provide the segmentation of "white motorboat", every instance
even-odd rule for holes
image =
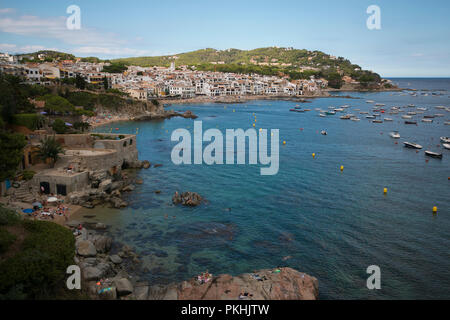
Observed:
[[[392,131],[394,132],[390,132],[390,134],[389,134],[392,138],[397,139],[399,139],[401,137],[398,131]]]
[[[450,144],[448,144],[444,143],[443,146],[444,148],[450,150]]]
[[[327,131],[323,130],[321,132],[322,135],[327,135]]]
[[[449,144],[447,143],[450,143],[450,137],[440,137],[441,142]]]
[[[433,121],[433,119],[422,118],[424,119],[420,120],[425,123],[432,123]]]
[[[354,121],[360,121],[360,119],[356,117],[353,117],[349,120]]]
[[[428,151],[425,151],[425,155],[430,157],[442,159],[443,156],[442,153],[438,153],[430,151],[426,150]]]
[[[415,143],[405,142],[404,141],[404,146],[408,148],[418,149],[422,149],[423,147],[420,145]]]
[[[412,116],[408,115],[403,115],[402,118],[405,119],[412,119]]]
[[[394,120],[391,118],[384,118],[384,121],[392,122]]]

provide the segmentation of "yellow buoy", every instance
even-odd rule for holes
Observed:
[[[435,205],[433,208],[433,213],[437,213],[437,208]]]
[[[387,194],[388,189],[386,188],[385,187],[383,191],[385,195],[386,194]]]
[[[312,152],[312,157],[315,158],[315,155],[317,154],[313,153]]]
[[[235,112],[235,109],[233,109],[233,112]]]
[[[286,145],[286,141],[283,141],[283,145]]]
[[[255,127],[255,124],[253,124],[253,127]]]
[[[343,171],[344,170],[344,166],[342,165],[341,164],[340,170]]]

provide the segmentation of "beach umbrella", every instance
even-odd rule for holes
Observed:
[[[23,213],[32,213],[35,211],[32,209],[25,209],[24,208]]]
[[[72,126],[72,124],[67,122],[65,122],[65,125],[68,126]]]
[[[55,197],[51,197],[47,199],[47,202],[56,202],[59,200]]]

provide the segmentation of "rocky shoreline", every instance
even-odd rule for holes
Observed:
[[[141,262],[141,257],[128,246],[114,243],[112,238],[107,235],[107,226],[100,223],[89,224],[89,229],[80,226],[80,221],[71,221],[66,225],[73,230],[76,241],[76,253],[74,261],[80,268],[82,276],[82,286],[90,298],[96,300],[238,300],[314,300],[318,298],[318,280],[314,277],[290,268],[280,268],[260,270],[236,276],[226,274],[215,276],[211,275],[206,279],[193,278],[189,280],[167,285],[153,285],[140,279],[139,273],[145,272]]]

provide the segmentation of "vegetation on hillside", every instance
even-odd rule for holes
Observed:
[[[312,51],[287,48],[268,47],[251,50],[228,49],[228,50],[205,49],[169,56],[125,58],[113,60],[113,62],[146,67],[153,66],[169,66],[171,62],[181,65],[195,66],[201,70],[243,73],[253,73],[267,75],[276,75],[283,74],[288,76],[292,79],[299,79],[308,78],[312,75],[317,76],[322,76],[326,78],[330,75],[337,73],[341,76],[350,76],[357,81],[366,75],[370,75],[375,82],[379,82],[380,78],[377,74],[370,71],[362,71],[360,66],[353,64],[348,60],[342,57],[334,57],[320,51]]]
[[[67,53],[49,50],[41,50],[43,51],[39,51],[32,53],[17,55],[22,58],[22,62],[36,62],[41,61],[38,56],[40,55],[45,56],[43,60],[47,62],[51,62],[54,60],[60,61],[65,60],[75,60],[75,56],[71,54]]]
[[[75,240],[70,230],[51,222],[41,221],[22,220],[15,212],[0,206],[0,300],[11,299],[47,299],[78,298],[81,292],[69,292],[65,285],[66,271],[68,266],[74,264]]]
[[[41,143],[37,152],[37,156],[43,160],[44,162],[48,159],[52,159],[51,166],[52,168],[56,162],[59,158],[59,154],[64,154],[64,150],[61,145],[58,141],[56,141],[54,137],[46,137],[45,139],[40,141]],[[66,132],[62,132],[60,133],[64,133]]]

